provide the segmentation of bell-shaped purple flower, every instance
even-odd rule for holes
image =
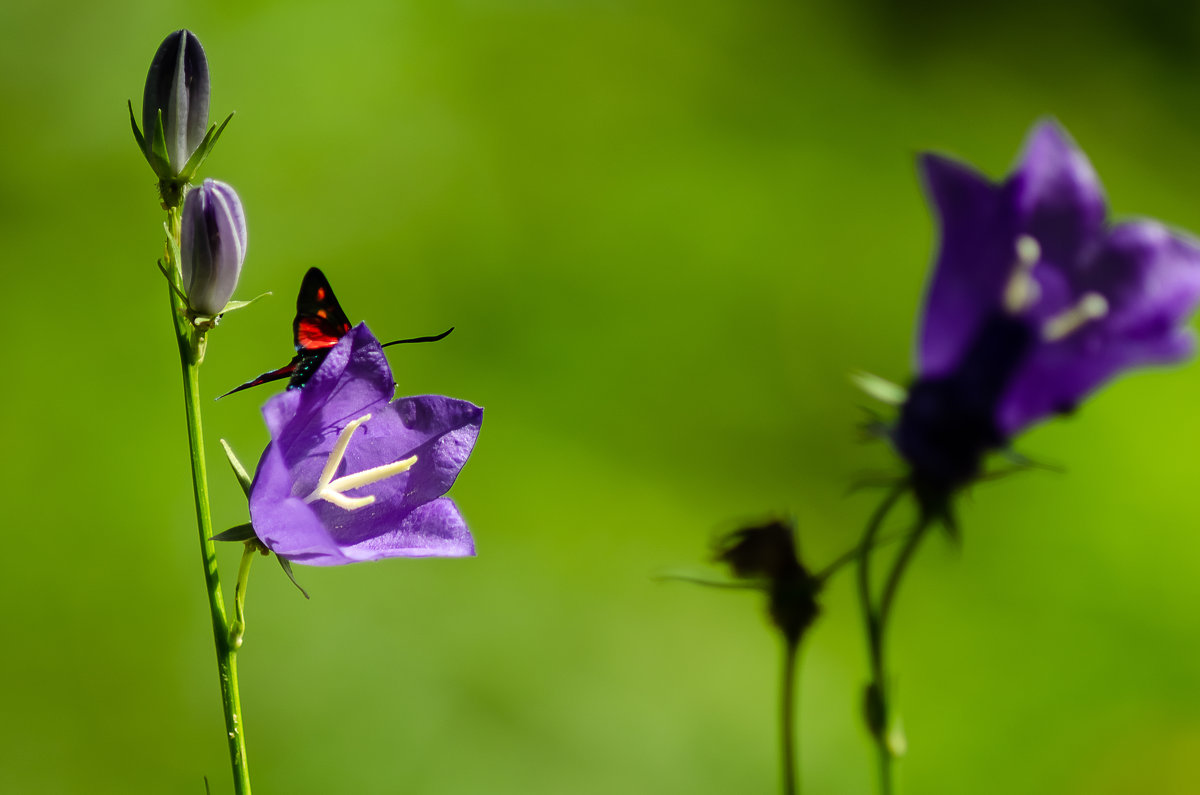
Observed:
[[[183,28],[166,37],[156,52],[149,69],[144,90],[142,118],[147,157],[151,157],[157,135],[159,114],[162,119],[162,130],[166,145],[167,173],[159,173],[161,178],[178,176],[192,155],[204,141],[208,127],[210,95],[210,82],[208,65],[203,48],[194,33]]]
[[[358,325],[337,343],[305,386],[276,395],[262,409],[272,438],[258,465],[250,492],[250,510],[253,530],[260,541],[284,560],[313,565],[334,565],[392,557],[473,556],[474,542],[456,505],[444,496],[470,455],[482,422],[482,409],[467,402],[441,396],[406,397],[389,402],[396,388],[383,349],[364,324]]]
[[[913,469],[914,486],[928,509],[974,478],[987,451],[1004,447],[1018,432],[1051,415],[1070,412],[1089,394],[1122,371],[1144,365],[1177,362],[1192,353],[1195,335],[1186,325],[1200,298],[1200,248],[1153,220],[1133,220],[1109,226],[1102,188],[1087,158],[1054,122],[1035,125],[1015,171],[996,185],[966,165],[935,155],[923,155],[920,169],[941,224],[941,246],[927,294],[916,355],[918,376],[908,395],[892,440]]]
[[[183,206],[180,251],[183,287],[191,308],[196,314],[214,316],[224,309],[236,287],[246,252],[247,230],[242,204],[232,186],[207,178],[200,186],[188,192]]]

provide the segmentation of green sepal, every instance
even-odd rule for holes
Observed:
[[[229,529],[210,538],[214,541],[237,541],[244,542],[257,538],[250,523],[246,523]]]
[[[231,467],[241,486],[246,496],[249,497],[252,481],[246,470],[225,439],[219,439],[224,450]]]
[[[248,301],[230,301],[220,312],[213,316],[201,315],[190,315],[193,325],[197,328],[205,331],[210,330],[218,326],[221,320],[227,312],[234,311],[246,307],[263,298],[272,294],[271,292],[267,292],[256,297]]]
[[[131,126],[138,146],[144,157],[161,182],[171,182],[175,177],[170,166],[166,152],[165,134],[163,130],[160,110],[156,129],[143,132],[138,125],[132,105],[132,101],[128,99],[127,103],[130,115]],[[146,135],[150,135],[149,142]]]
[[[140,150],[144,156],[146,152],[145,139],[141,131],[136,119],[135,113],[133,109],[131,100],[127,100],[133,134]]]
[[[181,261],[180,249],[177,241],[176,241],[169,228],[167,222],[163,222],[163,226],[166,237],[171,262],[176,263],[176,275],[181,272],[179,269]]]
[[[161,260],[157,261],[158,268],[167,280],[172,292],[180,298],[185,312],[190,319],[192,315],[192,310],[182,283],[180,252],[178,244],[170,232],[168,225],[165,221],[163,226],[166,237],[166,244],[168,251],[168,260],[176,266],[169,270]],[[165,183],[160,183],[160,189]]]
[[[231,112],[219,126],[211,125],[204,139],[181,169],[178,177],[186,182],[190,180],[206,159],[223,131],[235,114]]]
[[[298,583],[293,573],[290,562],[284,558],[277,555],[276,556],[283,570],[290,580],[306,599],[310,599],[310,597],[306,590]]]
[[[159,259],[156,263],[160,271],[164,276],[168,282],[169,286],[174,293],[181,298],[186,306],[187,298],[180,287],[175,282],[173,275],[167,269]]]
[[[1062,475],[1067,471],[1063,466],[1033,459],[1010,448],[1005,448],[999,451],[999,455],[1010,463],[1014,471],[1021,471],[1034,469],[1047,471]]]
[[[857,371],[850,374],[851,381],[868,396],[888,405],[901,406],[907,399],[907,390],[902,386],[894,383],[874,374],[863,371]]]
[[[247,301],[230,301],[221,311],[218,315],[223,315],[229,312],[238,310],[246,307],[268,296],[274,295],[269,291],[255,297]]]
[[[151,166],[163,181],[176,178],[176,176],[171,167],[169,155],[165,138],[165,127],[161,108],[156,114],[155,127],[151,139],[151,146],[147,154],[151,158]],[[155,158],[159,162],[156,166]],[[152,131],[146,131],[149,135]]]
[[[707,573],[699,575],[680,571],[682,572],[665,572],[654,575],[653,579],[657,581],[674,581],[691,583],[708,587],[741,590],[769,590],[769,582],[756,579],[734,579],[709,576]]]

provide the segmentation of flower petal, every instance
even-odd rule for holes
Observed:
[[[328,452],[341,429],[349,422],[386,404],[395,392],[395,383],[382,348],[365,324],[359,324],[336,344],[303,388],[288,390],[271,398],[263,408],[263,414],[273,440],[286,450],[312,449],[326,439]]]
[[[271,443],[259,463],[250,495],[250,510],[253,528],[260,541],[279,556],[293,561],[314,565],[333,565],[350,562],[336,545],[312,508],[298,498],[291,496],[292,484],[290,473],[281,451],[275,443]]]
[[[366,538],[360,543],[341,547],[340,552],[353,561],[365,561],[396,557],[456,557],[475,556],[474,542],[455,503],[448,498],[441,498],[420,505],[401,518],[386,532]]]
[[[1097,256],[1079,271],[1079,289],[1104,295],[1110,311],[1102,318],[1091,322],[1063,340],[1040,346],[1013,382],[998,407],[998,425],[1008,437],[1047,415],[1071,411],[1082,399],[1123,370],[1140,366],[1174,363],[1189,356],[1194,348],[1194,334],[1182,325],[1200,300],[1200,247],[1150,220],[1117,225],[1109,234]]]
[[[1104,194],[1098,178],[1087,157],[1054,121],[1043,121],[1036,126],[1027,139],[1020,162],[1006,185],[1019,218],[1020,231],[1035,238],[1040,245],[1043,258],[1061,268],[1070,269],[1090,242],[1101,236],[1107,211]]]
[[[968,166],[937,155],[925,154],[919,159],[923,180],[939,217],[941,229],[941,246],[927,293],[917,355],[917,370],[922,378],[938,377],[952,371],[986,316],[996,310],[1013,267],[1015,235],[1010,218],[1002,211],[1001,190]]]
[[[1106,296],[1110,309],[1106,322],[1124,336],[1142,340],[1163,335],[1173,327],[1186,323],[1200,297],[1200,247],[1196,242],[1175,233],[1159,222],[1144,220],[1120,224],[1111,230],[1101,252],[1089,266],[1081,281],[1081,290],[1098,292]]]

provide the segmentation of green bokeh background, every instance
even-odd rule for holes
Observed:
[[[478,559],[403,561],[297,572],[313,598],[305,602],[270,560],[255,564],[240,668],[251,768],[258,793],[772,793],[777,787],[775,708],[778,650],[755,597],[653,581],[656,571],[701,566],[713,534],[773,511],[796,516],[806,556],[819,566],[851,545],[879,495],[845,493],[861,474],[896,469],[886,449],[858,441],[862,402],[845,377],[855,367],[903,381],[934,232],[913,166],[916,151],[939,148],[1003,175],[1035,118],[1057,116],[1092,157],[1119,215],[1144,214],[1200,230],[1197,17],[1172,3],[1092,5],[783,2],[289,2],[0,4],[0,242],[3,346],[4,652],[0,657],[0,791],[16,793],[190,793],[230,791],[211,636],[195,540],[177,360],[157,258],[162,234],[152,175],[131,142],[124,100],[139,102],[146,68],[161,38],[182,25],[197,31],[211,60],[214,117],[238,113],[202,173],[232,182],[243,197],[251,231],[240,297],[275,292],[213,333],[202,384],[209,397],[288,359],[294,291],[308,266],[325,268],[349,314],[388,338],[459,329],[445,342],[391,352],[401,392],[461,395],[487,407],[480,445],[453,492],[477,536]],[[963,545],[936,538],[923,549],[902,594],[891,648],[910,751],[899,770],[905,793],[1195,793],[1200,776],[1200,543],[1196,532],[1200,369],[1195,366],[1121,379],[1074,417],[1028,433],[1020,449],[1065,467],[981,486],[962,504]],[[811,793],[870,793],[875,765],[857,708],[867,668],[852,588],[836,580],[805,653],[801,692],[802,776]],[[265,444],[260,391],[205,405],[217,525],[245,522],[244,502],[215,445],[224,436],[250,462]],[[239,551],[221,550],[227,582]]]

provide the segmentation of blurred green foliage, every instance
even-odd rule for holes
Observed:
[[[861,407],[845,373],[860,367],[902,381],[934,235],[912,162],[918,149],[946,150],[1002,175],[1035,118],[1056,115],[1094,160],[1119,215],[1141,213],[1200,230],[1197,16],[1170,3],[1097,5],[607,1],[315,2],[0,4],[0,224],[6,544],[0,791],[16,793],[143,793],[229,791],[220,708],[191,504],[177,361],[160,274],[161,211],[128,127],[125,99],[139,99],[150,58],[165,33],[185,25],[201,36],[213,71],[213,118],[238,112],[202,173],[235,184],[246,205],[251,241],[239,298],[273,290],[274,298],[230,318],[212,336],[202,386],[212,396],[288,359],[293,296],[306,267],[324,268],[349,314],[388,338],[459,329],[443,343],[392,350],[400,391],[451,393],[487,407],[479,448],[453,492],[477,535],[477,560],[394,562],[296,572],[314,598],[305,602],[270,561],[257,565],[250,586],[241,682],[253,777],[261,793],[768,793],[776,789],[775,693],[779,651],[754,597],[653,582],[655,571],[702,562],[712,534],[772,511],[796,515],[806,558],[819,567],[853,543],[877,496],[845,494],[860,474],[896,468],[885,448],[857,443]],[[899,778],[910,793],[1188,793],[1200,776],[1200,546],[1195,519],[1196,366],[1121,380],[1073,418],[1029,433],[1021,450],[1067,467],[984,485],[962,505],[962,548],[937,540],[923,549],[899,602],[891,655],[910,748]],[[808,791],[861,793],[873,787],[873,756],[857,712],[866,664],[852,589],[837,580],[806,646],[801,694],[802,772]],[[266,443],[258,391],[211,404],[205,415],[218,526],[245,522],[244,501],[216,446],[222,436],[250,463]],[[230,583],[239,550],[221,558]]]

